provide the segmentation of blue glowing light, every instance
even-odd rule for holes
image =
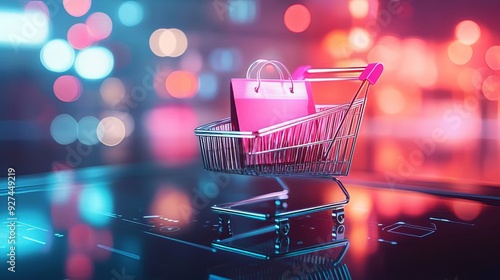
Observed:
[[[144,12],[142,7],[138,2],[134,1],[126,1],[119,7],[118,14],[119,19],[123,25],[131,27],[136,25],[138,24],[143,20]]]
[[[104,78],[110,74],[113,69],[114,65],[114,58],[111,52],[107,49],[103,47],[90,47],[78,53],[77,57],[76,55],[75,68],[76,72],[83,78],[88,79],[100,79]]]
[[[58,143],[62,145],[66,145],[72,143],[77,139],[78,129],[78,125],[76,121],[72,116],[65,114],[61,114],[56,117],[52,122],[50,128],[50,132],[53,139]]]
[[[43,65],[47,70],[54,72],[64,72],[71,68],[75,59],[75,54],[74,50],[68,42],[64,40],[59,39],[55,39],[48,42],[42,49],[40,54],[40,58]]]
[[[199,96],[203,98],[204,99],[210,100],[215,98],[217,94],[218,86],[218,82],[217,78],[215,74],[206,72],[207,73],[201,73],[198,78],[199,84]]]
[[[94,145],[98,143],[99,141],[97,134],[97,127],[99,123],[98,119],[92,116],[86,116],[81,119],[78,123],[78,139],[82,144],[89,145]]]
[[[230,8],[229,8],[228,12],[230,20],[233,22],[241,24],[253,22],[255,20],[257,8],[255,0],[240,1],[242,0],[232,0],[228,2]]]
[[[213,50],[210,54],[209,58],[211,67],[215,70],[219,72],[228,72],[236,70],[240,66],[241,62],[241,54],[239,50],[231,48],[220,48]]]
[[[82,218],[90,224],[96,226],[103,226],[108,223],[110,218],[108,214],[112,213],[114,207],[113,198],[111,193],[107,185],[91,185],[84,188],[80,194],[79,199],[79,211]]]

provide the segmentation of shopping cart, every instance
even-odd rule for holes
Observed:
[[[351,101],[343,104],[316,106],[317,113],[254,131],[233,131],[230,117],[203,125],[194,130],[199,139],[204,168],[210,171],[237,174],[274,177],[282,187],[282,191],[270,193],[245,200],[212,206],[212,210],[219,215],[219,222],[222,230],[230,236],[229,216],[234,215],[261,220],[275,219],[278,234],[286,234],[289,230],[288,218],[320,211],[332,209],[333,218],[343,224],[343,206],[349,202],[349,193],[337,177],[348,175],[370,85],[375,84],[383,70],[382,64],[373,63],[363,67],[355,67],[324,69],[304,68],[304,78],[312,83],[333,83],[344,81],[360,83]],[[280,178],[288,176],[316,177],[332,179],[342,191],[344,198],[340,201],[298,209],[288,209],[285,202],[288,197],[288,185]],[[276,208],[270,212],[254,211],[242,206],[266,201],[275,201]]]

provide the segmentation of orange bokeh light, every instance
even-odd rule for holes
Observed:
[[[480,28],[476,22],[469,20],[465,20],[456,25],[455,32],[455,33],[457,40],[466,45],[471,45],[477,42],[481,36],[481,32]]]
[[[485,58],[486,62],[489,67],[493,70],[500,70],[500,46],[492,46],[486,51]]]
[[[471,201],[461,200],[453,200],[451,203],[451,207],[455,215],[460,219],[466,221],[471,221],[478,217],[482,210],[483,206],[481,203]]]
[[[368,0],[350,0],[349,3],[349,11],[353,17],[353,18],[357,18],[359,19],[364,18],[368,15],[369,9],[369,5]]]
[[[487,99],[492,101],[496,101],[500,99],[500,76],[498,75],[489,75],[483,82],[482,87],[482,91],[484,95]]]
[[[311,20],[311,16],[310,12],[308,8],[300,4],[296,4],[289,7],[286,11],[284,15],[284,22],[287,28],[291,31],[295,33],[300,33],[305,31],[309,27]]]
[[[167,78],[165,84],[166,89],[170,95],[176,98],[191,98],[196,95],[198,88],[198,80],[195,74],[187,71],[175,71],[170,73]]]
[[[375,94],[378,107],[385,113],[391,115],[397,114],[403,111],[405,107],[406,103],[405,97],[401,91],[397,88],[393,86],[386,86],[379,90],[376,95]]]
[[[192,207],[191,202],[188,195],[176,188],[172,186],[161,186],[157,191],[155,195],[154,199],[150,206],[150,212],[155,215],[159,215],[163,217],[178,221],[175,225],[178,226],[183,226],[189,224],[191,220],[193,213],[194,209]]]
[[[349,57],[352,52],[352,48],[349,42],[349,38],[348,34],[344,31],[335,30],[329,32],[324,38],[322,44],[323,49],[334,58],[340,59],[344,59]]]
[[[471,47],[459,41],[455,41],[451,43],[450,43],[448,47],[448,55],[451,61],[456,64],[459,65],[463,65],[469,62],[472,57],[473,51]]]

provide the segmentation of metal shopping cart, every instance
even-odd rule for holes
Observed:
[[[232,131],[231,119],[227,118],[203,125],[195,129],[195,134],[198,135],[204,167],[209,171],[248,175],[274,177],[284,190],[236,202],[226,203],[212,206],[212,210],[219,215],[220,230],[226,233],[226,237],[231,236],[229,221],[230,216],[234,215],[261,220],[275,220],[277,233],[287,235],[289,228],[288,218],[331,209],[333,218],[342,225],[344,219],[343,208],[349,201],[349,193],[337,177],[348,175],[370,85],[375,84],[383,70],[382,64],[373,63],[363,67],[355,67],[324,69],[304,69],[304,78],[312,83],[333,83],[344,81],[360,83],[351,101],[343,104],[315,106],[317,113],[254,131]],[[344,198],[340,201],[298,209],[287,209],[286,204],[289,189],[282,177],[295,176],[326,178],[333,180],[343,193]],[[270,201],[277,205],[273,211],[254,211],[241,206]]]

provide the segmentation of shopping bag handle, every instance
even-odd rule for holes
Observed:
[[[291,85],[290,89],[289,87],[290,93],[294,93],[294,87],[292,77],[289,71],[284,64],[276,60],[269,60],[261,63],[259,68],[257,72],[257,77],[258,85],[254,89],[257,94],[260,88],[261,84],[261,73],[264,67],[265,66],[269,64],[273,65],[275,68],[279,69],[279,67],[282,67],[286,72],[290,81]]]
[[[269,61],[270,60],[263,59],[259,59],[255,61],[248,67],[246,75],[246,79],[251,79],[251,75],[254,70],[260,65]],[[280,76],[280,79],[284,79],[284,76],[282,71],[280,67],[276,66],[274,62],[270,62],[270,63],[274,65],[278,72]]]

